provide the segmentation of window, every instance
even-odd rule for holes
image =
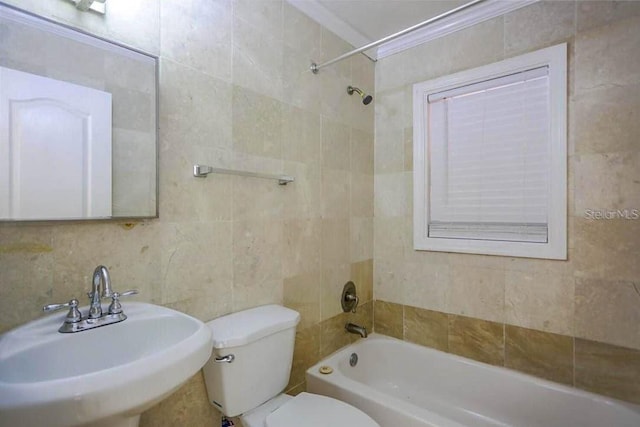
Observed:
[[[414,85],[414,249],[557,259],[566,259],[566,43],[482,67]]]

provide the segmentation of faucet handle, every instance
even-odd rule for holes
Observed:
[[[111,297],[112,301],[109,307],[109,314],[119,314],[123,312],[122,307],[119,301],[119,298],[138,294],[140,291],[133,289],[135,290],[129,290],[121,293],[117,292],[112,292]]]
[[[76,323],[82,320],[82,316],[78,308],[79,303],[77,299],[71,299],[69,302],[60,304],[51,304],[43,306],[43,311],[49,312],[52,311],[56,311],[69,306],[69,311],[65,319],[65,323]]]

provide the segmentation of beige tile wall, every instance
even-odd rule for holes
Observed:
[[[594,220],[585,218],[585,209],[640,209],[640,30],[640,2],[582,1],[542,1],[503,16],[383,59],[376,66],[374,267],[374,299],[503,324],[640,349],[640,295],[637,290],[640,279],[640,220]],[[412,243],[412,84],[564,42],[569,43],[569,261],[552,261],[414,251]]]
[[[366,107],[345,92],[352,83],[371,93],[374,87],[374,66],[366,57],[355,57],[315,76],[307,69],[312,60],[320,62],[352,48],[282,0],[180,0],[108,1],[106,16],[79,13],[70,2],[10,0],[11,4],[116,41],[160,55],[160,219],[128,224],[109,222],[18,224],[0,224],[0,331],[38,317],[43,304],[85,295],[94,266],[106,264],[116,289],[140,288],[139,300],[170,306],[206,321],[237,310],[268,303],[282,303],[302,312],[290,392],[304,391],[304,369],[353,338],[343,331],[345,321],[358,321],[371,326],[373,285],[373,106]],[[208,403],[200,374],[196,375],[183,389],[143,415],[142,425],[220,426],[219,416]],[[195,162],[216,166],[295,175],[296,182],[283,188],[270,181],[220,175],[195,180],[190,173]],[[364,304],[356,314],[342,314],[339,301],[344,282],[355,280]]]
[[[640,403],[640,350],[603,343],[574,337],[464,316],[383,301],[374,300],[374,331],[403,340],[485,363],[514,370],[556,382],[635,403]]]
[[[640,262],[640,220],[591,220],[584,217],[585,209],[640,209],[640,91],[640,2],[582,1],[543,1],[503,16],[381,60],[376,65],[374,266],[375,330],[446,351],[634,401],[640,401],[638,351],[640,347]],[[412,243],[412,84],[563,42],[569,43],[569,260],[556,261],[414,251]],[[610,378],[618,367],[622,373]],[[397,317],[403,311],[404,323]]]

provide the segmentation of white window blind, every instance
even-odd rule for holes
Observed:
[[[548,241],[550,144],[549,68],[545,66],[428,95],[429,202],[428,236],[432,238],[452,238],[544,243]]]

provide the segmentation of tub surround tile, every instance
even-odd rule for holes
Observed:
[[[381,327],[376,319],[374,332],[403,339],[416,344],[444,351],[471,359],[518,371],[541,378],[631,402],[640,404],[640,350],[617,346],[570,336],[450,314],[375,300],[376,316],[382,311],[389,318],[389,311],[404,312],[402,324],[403,330],[402,337],[388,333],[389,326]]]
[[[319,271],[307,273],[285,278],[283,284],[283,305],[300,313],[301,319],[297,329],[302,330],[317,325],[321,319],[320,311],[321,305],[321,276]]]
[[[321,49],[320,56],[314,61],[318,64],[334,58],[354,48],[354,47],[324,27],[321,27]],[[347,78],[351,76],[351,68],[352,57],[331,66],[322,71],[333,71],[338,75]],[[346,94],[346,90],[342,91]]]
[[[343,170],[329,170],[322,173],[321,206],[323,219],[346,219],[350,217],[351,187],[350,172]]]
[[[380,130],[384,129],[386,131],[397,130],[402,134],[404,119],[404,107],[405,103],[404,96],[405,96],[403,87],[376,93],[375,108],[375,119],[376,133]],[[401,156],[402,154],[402,146],[401,144],[397,147]],[[400,165],[400,170],[402,170]]]
[[[576,38],[575,83],[577,92],[605,86],[612,87],[620,87],[639,83],[640,75],[640,46],[637,29],[640,24],[640,16],[636,16],[617,21],[609,25],[578,34]]]
[[[575,154],[587,154],[637,151],[637,137],[640,133],[640,84],[617,87],[605,86],[586,91],[582,91],[575,96],[572,103],[575,125]],[[576,214],[582,215],[583,211]]]
[[[567,347],[574,337],[639,349],[638,314],[638,296],[631,286],[640,276],[640,266],[635,255],[640,251],[640,221],[620,220],[595,221],[584,218],[585,209],[635,208],[638,203],[637,145],[640,77],[639,48],[640,3],[609,1],[542,1],[495,19],[382,59],[376,65],[374,227],[374,299],[387,302],[406,304],[403,324],[405,340],[415,340],[410,334],[413,319],[408,306],[495,322],[495,331],[500,337],[500,326],[508,327],[505,366],[569,384],[574,380],[568,373],[578,362],[567,358]],[[436,253],[412,249],[411,188],[397,175],[412,168],[412,123],[411,94],[412,84],[557,44],[568,42],[569,114],[569,218],[568,231],[569,261],[538,260],[445,253],[447,260],[434,261]],[[449,331],[449,352],[455,352],[456,331]],[[495,334],[489,334],[477,344],[495,345]],[[445,267],[449,268],[449,281],[442,273]],[[425,265],[435,265],[431,272]],[[424,284],[426,278],[435,285]]]
[[[426,309],[440,311],[447,311],[447,302],[451,288],[451,266],[446,262],[438,262],[439,257],[435,256],[421,262],[409,261],[405,256],[405,262],[403,263],[402,292],[402,302],[407,305],[416,306]]]
[[[374,178],[375,197],[374,198],[374,217],[400,217],[405,218],[410,212],[412,200],[412,195],[406,187],[410,173],[402,172],[397,173],[385,174],[376,174]]]
[[[349,170],[350,166],[350,130],[349,126],[340,123],[323,116],[322,119],[322,164],[326,169],[335,170]]]
[[[369,259],[364,261],[353,263],[351,265],[351,279],[356,286],[356,292],[359,298],[361,304],[363,304],[372,301],[373,297],[373,259]]]
[[[601,279],[612,281],[618,280],[635,281],[640,277],[640,264],[634,254],[640,253],[640,220],[626,220],[622,219],[602,220],[587,219],[582,217],[575,217],[574,241],[575,249],[574,253],[575,273],[576,278]]]
[[[376,332],[396,338],[401,339],[403,338],[403,317],[404,305],[376,300],[374,303],[374,328]]]
[[[344,284],[350,279],[351,267],[349,262],[350,252],[350,223],[349,219],[322,219],[322,272],[321,317],[323,321],[341,313],[341,308],[340,299]]]
[[[351,338],[349,333],[345,329],[345,324],[349,321],[346,313],[341,313],[321,322],[320,325],[321,330],[320,335],[320,357],[322,358],[326,357],[341,348],[351,343]]]
[[[577,2],[577,28],[578,32],[583,32],[633,17],[640,16],[640,3],[636,1],[626,1],[591,1],[585,2],[581,1]]]
[[[374,176],[371,174],[351,173],[351,186],[350,203],[351,214],[353,217],[368,218],[372,218],[374,214],[374,202],[373,198]]]
[[[284,79],[284,101],[289,104],[303,109],[318,115],[318,119],[322,110],[322,102],[317,101],[322,99],[322,79],[309,71],[309,49],[302,53],[298,53],[298,50],[285,45],[283,59],[284,63],[283,67]]]
[[[576,338],[575,347],[575,383],[576,387],[597,393],[602,394],[640,404],[640,351]]]
[[[478,267],[471,269],[458,268],[452,267],[451,272],[451,282],[448,294],[447,311],[454,314],[484,319],[489,321],[498,322],[504,321],[505,273],[504,269],[498,269]]]
[[[320,53],[321,45],[321,25],[309,17],[294,6],[285,1],[283,4],[283,39],[285,46],[292,49],[298,54],[315,58]],[[308,65],[305,61],[302,65]],[[308,71],[308,67],[305,67],[305,71]]]
[[[329,67],[318,74],[312,76],[320,83],[319,97],[315,101],[319,101],[320,113],[336,122],[348,125],[351,115],[351,105],[354,101],[347,93],[345,88],[349,86],[352,82],[348,76],[342,75],[338,69],[341,66],[348,66],[350,60],[349,59],[333,65],[337,67]]]
[[[404,340],[409,341],[424,346],[434,348],[438,350],[445,351],[449,351],[448,340],[449,318],[447,314],[441,312],[422,309],[417,307],[405,306],[404,311]]]
[[[413,127],[405,127],[403,134],[404,158],[404,171],[411,172],[413,171]]]
[[[405,51],[386,57],[383,61],[379,60],[376,64],[375,71],[375,88],[376,92],[381,92],[395,88],[399,86],[403,86],[406,82],[404,62],[407,56],[404,53],[408,51]]]
[[[506,15],[504,19],[505,35],[505,56],[513,56],[556,44],[569,39],[575,34],[575,1],[542,1],[528,7],[520,9]],[[539,22],[545,22],[545,31],[541,30]]]
[[[366,261],[373,258],[373,242],[374,238],[373,221],[373,217],[358,217],[352,213],[352,217],[350,219],[350,259],[351,263]]]
[[[505,367],[564,384],[573,385],[573,341],[572,337],[522,328],[515,326],[505,325]]]
[[[344,285],[349,281],[350,275],[350,265],[346,263],[338,263],[338,264],[327,266],[323,269],[322,274],[321,305],[321,318],[323,321],[342,313],[341,301],[341,297]]]
[[[351,152],[350,157],[352,171],[368,175],[373,175],[374,171],[374,134],[353,128],[351,128],[350,147]]]
[[[637,291],[640,287],[637,282],[627,281],[615,281],[585,278],[576,280],[576,308],[575,317],[577,337],[631,347],[640,349],[640,304],[640,295]]]
[[[283,115],[282,136],[283,140],[282,145],[282,151],[283,159],[289,161],[299,162],[307,164],[319,164],[321,157],[321,117],[320,115],[292,105],[284,105],[282,113]]]
[[[498,61],[504,58],[504,41],[505,37],[504,18],[501,16],[475,25],[471,27],[421,45],[401,53],[405,57],[404,64],[404,81],[407,85],[435,78]],[[410,122],[411,110],[405,112],[405,120]],[[438,58],[438,61],[432,61],[431,58]],[[457,46],[453,50],[451,46]]]
[[[486,363],[498,366],[504,366],[504,324],[461,316],[449,315],[449,336],[448,340],[449,350],[451,353]]]
[[[373,318],[373,300],[365,303],[358,306],[356,313],[346,313],[346,321],[365,327],[369,334],[374,331]],[[351,342],[354,342],[362,338],[358,335],[354,334],[350,334]]]
[[[402,144],[404,135],[402,129],[390,129],[383,128],[375,132],[375,146],[374,164],[375,174],[397,173],[404,171],[403,165],[404,161]]]
[[[283,192],[284,206],[283,217],[288,220],[307,219],[319,219],[321,216],[321,188],[322,184],[321,179],[322,171],[320,165],[313,162],[309,164],[300,162],[291,162],[285,161],[282,169],[284,174],[295,176],[295,186],[290,186]]]
[[[574,335],[574,315],[575,281],[573,275],[563,275],[557,271],[543,269],[522,271],[507,269],[505,280],[505,321],[509,324],[544,331],[568,335]]]
[[[640,204],[640,172],[636,166],[640,163],[640,151],[626,152],[578,155],[574,157],[575,175],[575,213],[584,217],[586,210],[606,209],[611,210],[636,209]],[[636,106],[640,105],[639,101]]]

